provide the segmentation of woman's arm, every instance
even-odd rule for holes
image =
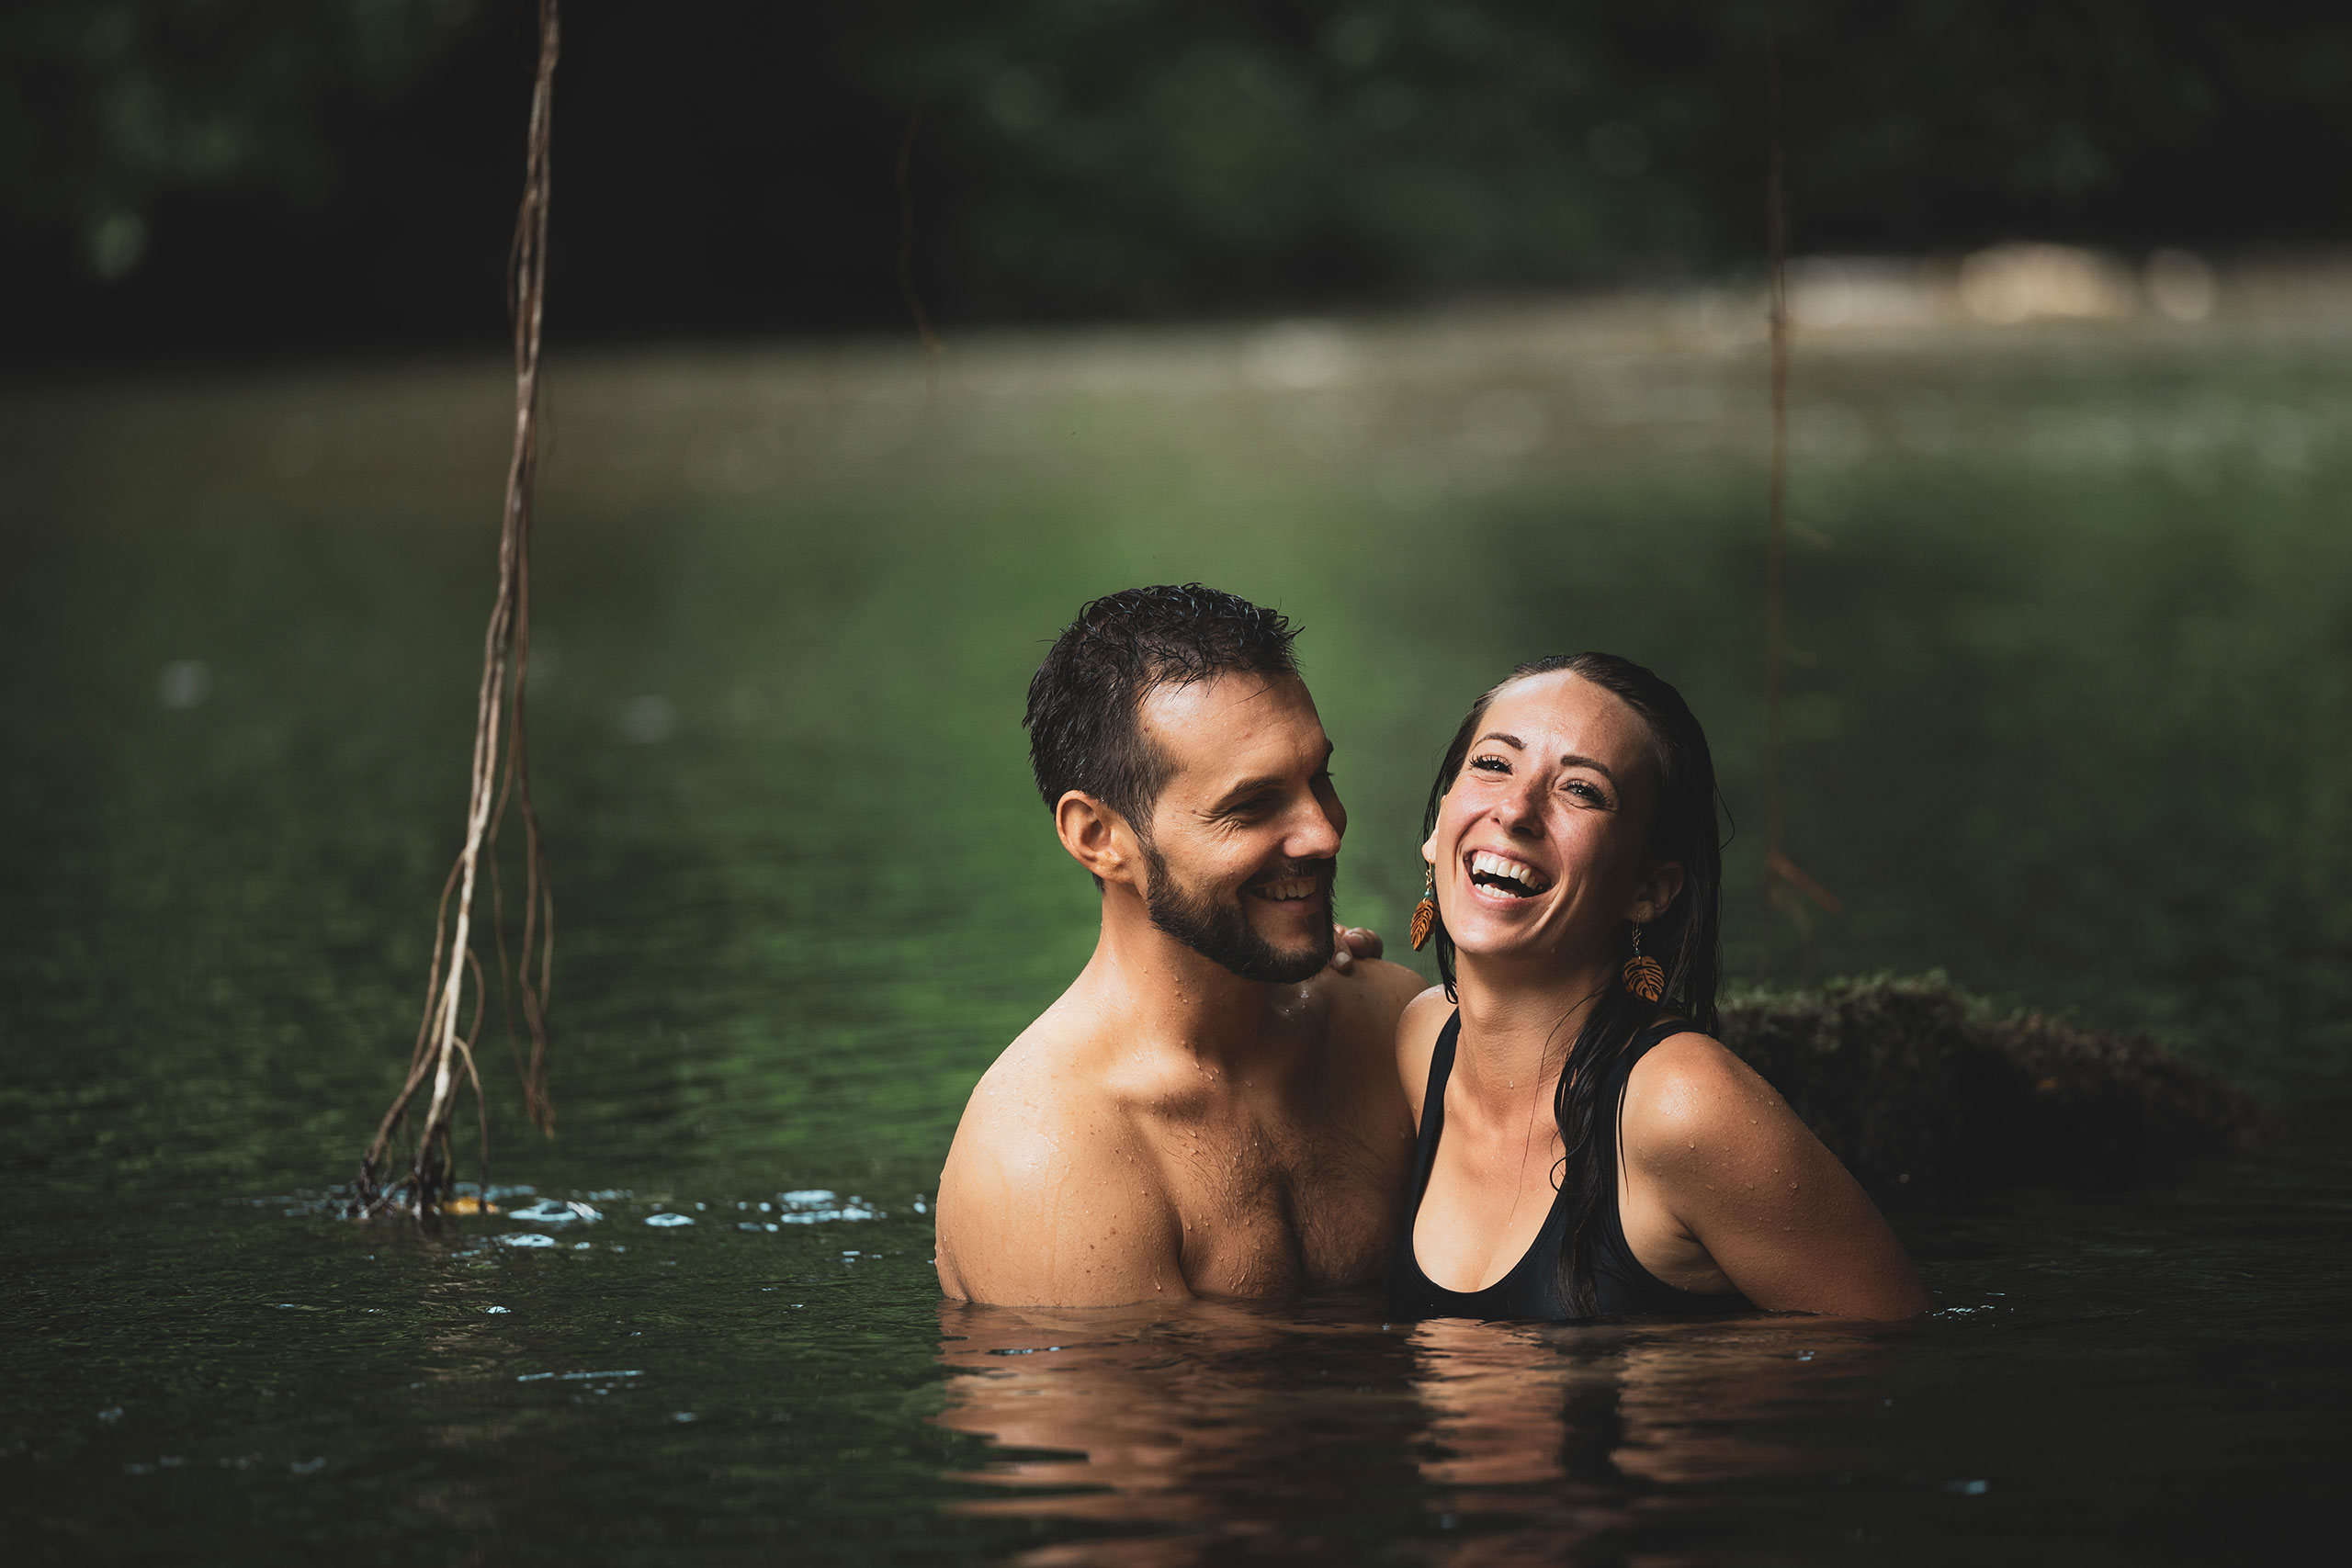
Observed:
[[[1626,1180],[1638,1184],[1751,1302],[1767,1309],[1887,1319],[1917,1315],[1930,1305],[1915,1268],[1867,1194],[1763,1078],[1716,1041],[1690,1032],[1665,1041],[1638,1062],[1628,1086],[1623,1127]]]

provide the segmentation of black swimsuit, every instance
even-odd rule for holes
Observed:
[[[1503,1278],[1481,1291],[1452,1292],[1429,1279],[1419,1264],[1412,1235],[1443,1127],[1445,1091],[1454,1062],[1461,1021],[1458,1010],[1443,1027],[1434,1045],[1405,1211],[1392,1251],[1386,1288],[1386,1311],[1394,1318],[1453,1317],[1482,1319],[1561,1320],[1580,1315],[1568,1305],[1561,1264],[1570,1215],[1564,1184],[1529,1250]],[[1753,1310],[1738,1293],[1711,1294],[1684,1291],[1660,1280],[1638,1262],[1626,1241],[1613,1179],[1594,1218],[1591,1271],[1595,1292],[1594,1316],[1686,1315]],[[1634,1065],[1661,1041],[1689,1030],[1688,1022],[1677,1020],[1659,1022],[1637,1037],[1612,1071],[1601,1100],[1614,1111],[1621,1104]],[[1602,1120],[1610,1169],[1615,1166],[1615,1114]]]

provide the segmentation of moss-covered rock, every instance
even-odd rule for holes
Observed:
[[[1936,971],[1923,976],[1882,975],[1827,983],[1817,989],[1753,991],[1733,996],[1723,1006],[1722,1039],[1770,1081],[1857,1177],[1871,1186],[1952,1190],[2020,1179],[2061,1176],[2120,1181],[2141,1174],[2152,1158],[2226,1149],[2251,1122],[2250,1103],[2219,1079],[2177,1059],[2149,1039],[2099,1034],[2029,1010],[2006,1014]]]

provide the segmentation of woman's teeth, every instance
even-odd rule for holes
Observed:
[[[1551,886],[1549,877],[1527,864],[1490,852],[1477,852],[1471,857],[1470,871],[1472,882],[1520,897],[1533,897]]]

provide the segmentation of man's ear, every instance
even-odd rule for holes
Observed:
[[[1102,883],[1119,882],[1140,886],[1142,859],[1136,836],[1124,816],[1097,798],[1080,791],[1067,791],[1055,805],[1056,829],[1065,850]]]
[[[1646,924],[1663,916],[1681,891],[1685,881],[1684,868],[1678,863],[1661,862],[1651,869],[1636,886],[1634,897],[1627,907],[1625,918],[1637,924]]]

